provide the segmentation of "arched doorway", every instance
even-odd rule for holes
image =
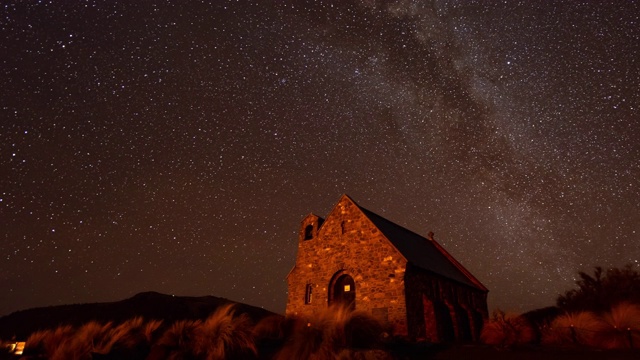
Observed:
[[[346,274],[339,274],[333,283],[331,295],[332,297],[330,303],[332,305],[343,305],[353,310],[355,309],[356,288],[354,279],[350,275]]]

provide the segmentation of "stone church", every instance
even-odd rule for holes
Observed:
[[[311,315],[331,305],[341,303],[354,309],[367,312],[394,328],[394,333],[406,336],[413,340],[422,340],[434,342],[478,340],[484,319],[488,317],[487,298],[488,289],[446,251],[433,237],[431,232],[426,238],[392,222],[356,204],[349,196],[343,195],[325,219],[311,213],[303,219],[300,228],[296,264],[287,276],[288,288],[287,315]]]

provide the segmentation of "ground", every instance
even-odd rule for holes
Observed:
[[[598,350],[582,348],[546,348],[530,346],[507,349],[481,345],[455,345],[445,347],[431,356],[420,357],[426,359],[451,360],[534,360],[542,359],[547,360],[600,360],[604,359],[611,360],[623,360],[640,359],[640,349],[626,350]]]

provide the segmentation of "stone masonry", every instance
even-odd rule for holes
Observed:
[[[442,341],[476,339],[483,320],[487,316],[486,289],[457,283],[441,275],[413,266],[357,204],[347,196],[343,195],[325,220],[311,213],[302,220],[299,234],[296,264],[287,277],[288,287],[287,315],[310,316],[338,302],[346,302],[359,311],[367,312],[393,328],[395,333],[416,340]]]

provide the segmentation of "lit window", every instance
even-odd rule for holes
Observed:
[[[344,285],[344,292],[350,292],[351,288],[350,290],[350,285],[346,284],[348,285]]]

